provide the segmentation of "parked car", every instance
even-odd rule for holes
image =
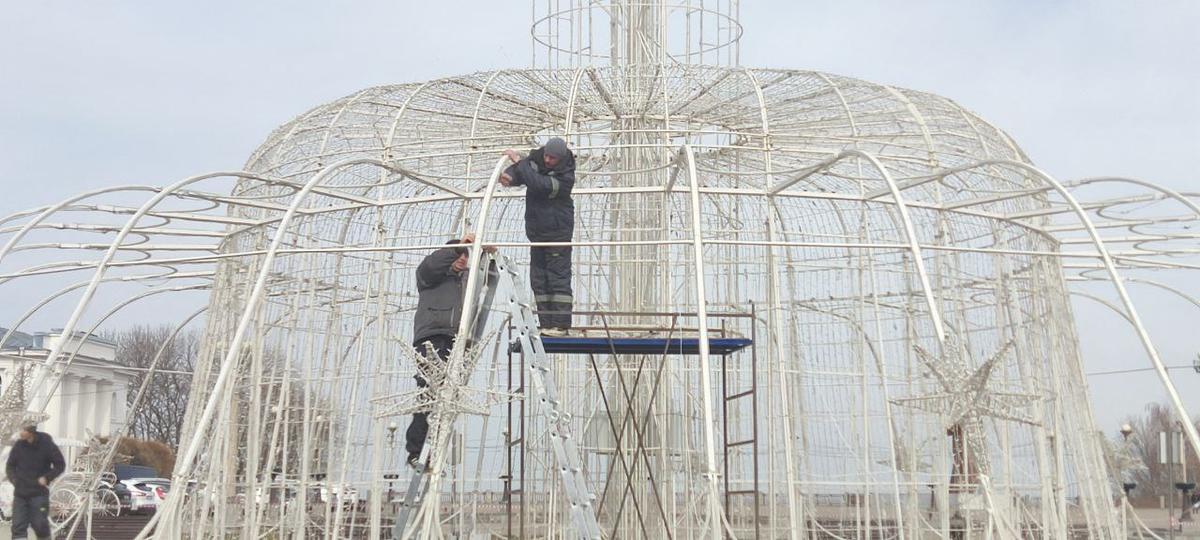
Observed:
[[[162,504],[170,490],[170,480],[161,478],[131,478],[122,480],[118,483],[125,486],[129,492],[129,511],[133,513],[152,511]]]
[[[128,486],[122,482],[117,481],[111,487],[111,488],[117,496],[122,510],[127,511],[131,511],[131,492]]]

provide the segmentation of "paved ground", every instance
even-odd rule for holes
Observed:
[[[92,537],[96,540],[132,540],[149,520],[150,516],[145,516],[123,516],[116,518],[98,518],[93,521],[93,532]],[[11,534],[8,522],[0,523],[0,540],[11,540]],[[88,538],[84,531],[80,530],[73,538],[84,540]]]
[[[1136,512],[1140,519],[1157,534],[1166,538],[1169,519],[1167,510],[1163,509],[1137,509]],[[1195,540],[1200,540],[1200,515],[1196,520],[1183,522],[1182,527],[1176,529],[1175,537],[1180,539]]]
[[[118,518],[98,518],[93,521],[93,539],[98,540],[132,540],[144,524],[149,520],[149,516],[122,516]],[[1168,514],[1166,510],[1160,509],[1139,509],[1135,511],[1141,520],[1163,538],[1167,537]],[[1197,520],[1183,523],[1182,528],[1176,530],[1175,538],[1181,540],[1200,540],[1200,515]],[[8,522],[1,522],[0,527],[0,540],[12,540]],[[86,536],[80,530],[74,538],[86,540]],[[1133,521],[1131,517],[1130,522],[1131,526]]]

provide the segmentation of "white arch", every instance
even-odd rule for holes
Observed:
[[[202,174],[184,179],[161,190],[143,204],[127,221],[115,238],[99,263],[92,279],[88,284],[79,302],[64,326],[63,334],[68,336],[72,334],[79,320],[95,292],[106,271],[108,264],[112,262],[118,249],[137,222],[162,200],[190,184],[207,179],[219,177],[232,176],[253,179],[260,179],[257,175],[243,171],[231,171]],[[34,379],[33,387],[40,387],[47,377],[49,369],[56,361],[67,340],[61,340],[53,346],[46,359],[46,369],[39,370],[38,377]]]
[[[1194,451],[1200,452],[1200,437],[1158,353],[1157,349],[1150,338],[1124,285],[1124,281],[1107,247],[1087,213],[1065,186],[1048,174],[1031,165],[1013,160],[997,159],[984,161],[956,169],[965,170],[990,164],[1003,164],[1023,169],[1051,185],[1064,199],[1080,219],[1097,250],[1124,307],[1129,315],[1140,340],[1164,386],[1188,437]],[[1188,206],[1195,208],[1194,203]]]
[[[718,501],[717,467],[715,453],[715,438],[712,413],[713,401],[709,359],[710,349],[706,300],[703,234],[700,221],[701,209],[699,182],[696,171],[694,154],[690,145],[685,144],[682,149],[686,160],[690,194],[693,255],[694,259],[699,358],[701,363],[700,373],[702,389],[703,415],[706,465],[708,469],[704,475],[708,484],[708,519],[724,524],[724,514],[721,510]],[[711,537],[715,540],[720,537],[722,527],[716,527],[710,522]]]
[[[176,478],[183,478],[190,470],[204,434],[215,410],[217,401],[232,371],[233,365],[252,317],[254,308],[261,300],[274,258],[287,231],[287,227],[300,205],[314,186],[334,172],[346,167],[363,164],[393,169],[390,165],[373,158],[355,158],[338,162],[329,166],[308,180],[302,189],[293,198],[292,202],[284,216],[280,219],[272,242],[263,256],[258,276],[247,298],[243,312],[230,343],[208,401],[205,406],[200,418],[193,427],[193,436],[177,464],[174,474]]]
[[[1200,453],[1200,437],[1160,357],[1141,320],[1125,287],[1120,273],[1102,238],[1084,209],[1064,185],[1045,172],[1027,163],[1006,159],[989,159],[957,167],[940,170],[931,175],[926,182],[952,174],[990,165],[1005,165],[1023,169],[1051,186],[1066,201],[1083,225],[1096,248],[1122,303],[1132,319],[1137,334],[1164,386],[1194,450]],[[772,188],[771,192],[779,192],[803,178],[852,155],[861,155],[876,164],[884,175],[890,191],[903,219],[915,256],[920,248],[913,239],[911,222],[907,217],[907,210],[900,195],[900,190],[873,157],[858,151],[844,151],[813,166],[809,172]],[[928,300],[932,304],[927,278],[921,260],[917,258],[918,269]],[[939,336],[944,336],[940,330],[940,316],[933,321],[939,328]],[[909,184],[906,188],[920,184]],[[1195,208],[1193,203],[1188,207]]]
[[[940,311],[936,303],[924,263],[921,247],[906,203],[901,193],[901,189],[880,160],[870,153],[852,149],[842,151],[810,167],[802,174],[768,188],[767,192],[773,195],[781,192],[792,185],[849,157],[857,157],[868,160],[879,173],[886,184],[901,219],[906,241],[915,266],[933,326],[939,343],[945,341],[945,332]]]
[[[0,262],[26,234],[47,218],[65,207],[82,200],[106,193],[125,191],[148,191],[153,192],[159,190],[153,186],[135,185],[127,185],[98,189],[67,198],[54,205],[48,207],[18,230],[0,250]]]

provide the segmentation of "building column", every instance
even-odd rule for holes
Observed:
[[[100,378],[94,377],[89,377],[84,379],[83,392],[83,403],[84,403],[82,420],[79,425],[79,436],[86,439],[90,430],[92,434],[102,434],[98,430],[100,427],[100,422],[96,421],[100,413]]]
[[[114,383],[113,388],[115,392],[112,393],[109,418],[110,418],[110,432],[114,433],[125,428],[128,422],[127,415],[127,397],[129,390],[129,386],[128,382],[122,382],[118,380]]]
[[[57,437],[61,436],[62,400],[63,389],[60,385],[47,399],[44,411],[50,418],[39,425],[39,430],[49,433],[53,436]],[[32,389],[25,395],[26,399],[24,406],[25,410],[32,410],[47,391],[50,385],[42,385],[42,388]],[[36,371],[31,369],[27,373],[27,377],[36,376]]]
[[[76,432],[80,416],[80,381],[78,377],[67,373],[63,378],[60,387],[60,409],[62,416],[57,425],[61,438],[80,439]]]
[[[55,387],[53,391],[51,404],[47,408],[47,412],[51,415],[43,431],[50,432],[55,438],[66,438],[66,433],[65,429],[66,405],[69,399],[64,395],[68,392],[67,385],[68,378],[65,374],[59,381],[59,384]]]
[[[97,380],[95,384],[96,392],[95,396],[94,416],[92,428],[96,435],[101,436],[106,436],[111,435],[111,405],[113,390],[111,382],[107,380]]]

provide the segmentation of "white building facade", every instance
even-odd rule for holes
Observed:
[[[78,452],[74,449],[85,444],[89,434],[107,436],[122,430],[127,421],[127,400],[133,379],[132,373],[116,361],[116,343],[94,336],[64,336],[61,331],[29,333],[14,332],[0,351],[0,386],[5,392],[16,379],[17,370],[24,365],[29,377],[33,377],[37,367],[45,361],[50,350],[61,343],[63,354],[68,355],[78,348],[78,352],[53,390],[44,412],[50,416],[39,425],[39,430],[51,434],[70,460]],[[29,400],[30,408],[42,402],[42,396],[38,395]],[[4,329],[0,329],[0,335],[8,332]]]

